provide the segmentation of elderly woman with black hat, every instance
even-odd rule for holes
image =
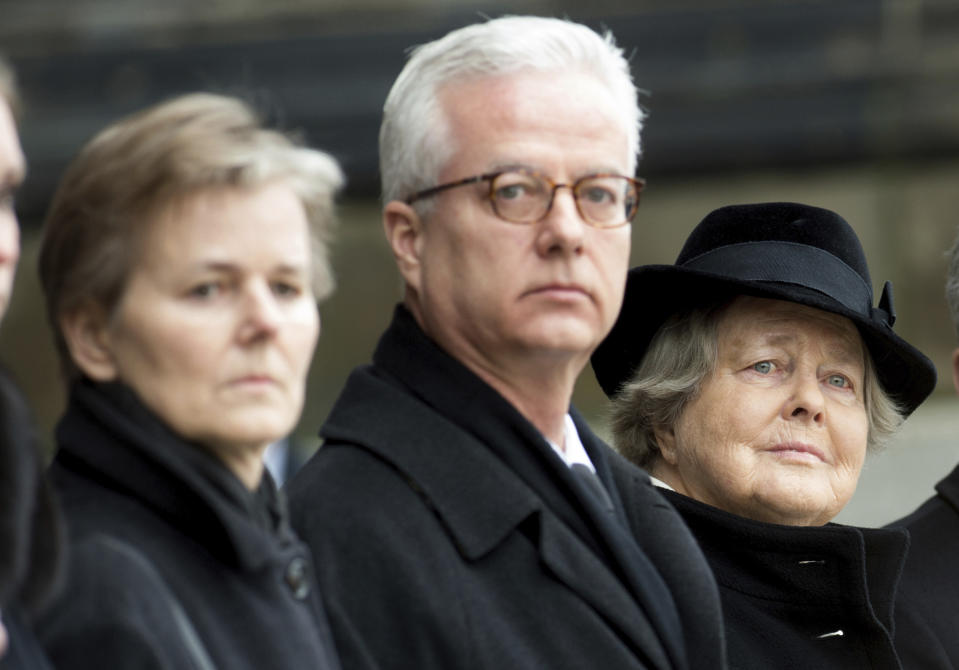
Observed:
[[[637,267],[630,272],[623,309],[613,331],[592,357],[601,386],[613,399],[612,431],[618,449],[649,472],[699,540],[720,586],[731,668],[901,668],[893,643],[892,616],[897,581],[908,543],[904,532],[858,528],[829,523],[852,497],[867,453],[892,433],[932,390],[937,377],[931,361],[892,331],[895,315],[888,281],[875,308],[870,277],[860,242],[847,222],[831,211],[799,204],[771,203],[724,207],[709,214],[692,232],[674,265]]]

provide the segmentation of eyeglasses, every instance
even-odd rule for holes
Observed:
[[[407,205],[449,189],[485,181],[489,182],[488,198],[496,215],[506,221],[516,223],[535,223],[546,217],[552,206],[557,188],[567,187],[571,189],[578,212],[586,223],[599,228],[611,228],[629,223],[635,215],[639,205],[640,194],[646,181],[620,175],[603,173],[584,176],[570,184],[559,184],[538,172],[522,169],[511,169],[471,177],[422,190],[406,198]]]

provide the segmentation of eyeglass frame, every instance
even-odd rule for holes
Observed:
[[[541,172],[522,168],[510,168],[474,176],[438,185],[413,193],[403,201],[410,206],[415,202],[453,188],[488,181],[489,189],[487,195],[494,213],[499,218],[510,223],[521,224],[535,224],[547,217],[552,208],[557,189],[565,187],[570,188],[578,214],[586,224],[599,229],[612,229],[631,223],[638,210],[641,193],[646,184],[646,180],[613,173],[595,173],[583,176],[571,183],[557,183]],[[612,225],[599,225],[590,221],[581,210],[576,190],[577,186],[585,180],[612,177],[625,180],[633,186],[636,192],[636,198],[631,210],[622,222]],[[519,173],[541,179],[550,186],[550,196],[545,211],[538,219],[527,221],[516,221],[503,217],[498,211],[494,195],[493,184],[498,177],[509,173]]]

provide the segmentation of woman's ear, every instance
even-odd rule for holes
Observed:
[[[653,433],[659,447],[659,451],[662,459],[671,466],[676,466],[678,462],[678,458],[675,433],[673,429],[660,427],[653,430]]]
[[[74,364],[87,376],[96,381],[107,382],[117,379],[117,371],[114,359],[107,326],[107,318],[101,307],[87,303],[60,317],[60,328]]]
[[[383,211],[383,223],[385,235],[391,248],[399,270],[407,286],[419,293],[421,285],[421,260],[423,223],[416,211],[409,204],[395,200],[386,204]]]

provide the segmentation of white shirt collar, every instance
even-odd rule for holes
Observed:
[[[565,449],[556,444],[551,441],[547,441],[560,458],[569,466],[578,463],[582,464],[588,467],[595,473],[595,468],[590,459],[583,445],[571,416],[567,413],[565,416],[564,429],[564,443]]]
[[[649,475],[650,477],[651,483],[655,486],[666,489],[671,491],[675,491],[675,489],[665,482],[655,477],[656,476]]]

